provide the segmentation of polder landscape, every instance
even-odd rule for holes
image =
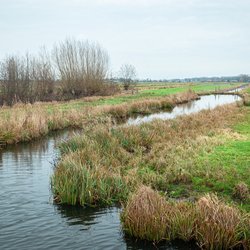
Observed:
[[[98,43],[83,39],[67,38],[53,44],[52,49],[43,47],[39,52],[15,53],[4,55],[0,61],[0,244],[3,249],[226,249],[250,249],[250,76],[244,72],[228,77],[193,77],[150,80],[139,74],[137,67],[129,63],[122,64],[117,73],[111,74],[110,53]]]

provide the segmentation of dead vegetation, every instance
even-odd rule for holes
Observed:
[[[78,109],[71,108],[64,110],[61,108],[61,104],[56,102],[48,106],[46,103],[24,104],[17,104],[10,108],[6,107],[1,108],[0,117],[1,117],[0,124],[0,141],[2,145],[17,143],[23,141],[29,141],[39,137],[45,135],[50,131],[62,129],[70,127],[77,128],[84,128],[89,125],[91,127],[96,124],[100,123],[101,124],[105,123],[111,119],[118,121],[123,121],[132,114],[150,112],[166,108],[170,109],[179,102],[185,102],[197,98],[197,94],[191,93],[186,93],[175,96],[155,99],[150,99],[142,101],[135,101],[130,103],[115,105],[108,105],[88,107],[88,106]],[[87,101],[94,101],[91,99]]]
[[[171,240],[180,239],[186,241],[195,240],[201,249],[237,249],[235,248],[249,249],[250,237],[250,219],[249,215],[243,213],[235,207],[226,204],[215,195],[206,195],[200,198],[195,203],[181,202],[172,202],[168,201],[158,193],[147,187],[141,186],[129,199],[121,215],[123,227],[126,233],[141,239],[153,240],[157,242],[161,240]]]

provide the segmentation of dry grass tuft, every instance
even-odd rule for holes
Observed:
[[[237,184],[236,183],[233,194],[235,198],[239,199],[244,201],[245,200],[249,199],[250,195],[250,192],[247,184],[243,182],[241,182]]]
[[[154,241],[158,241],[166,238],[166,234],[169,229],[168,219],[166,215],[167,209],[167,205],[163,197],[156,193],[151,189],[145,186],[141,186],[136,193],[132,195],[127,204],[122,216],[123,224],[125,231],[130,234],[141,239],[145,239]]]
[[[155,191],[147,187],[143,186],[134,194],[130,198],[122,214],[122,221],[124,230],[129,234],[136,237],[153,241],[182,239],[180,240],[189,241],[194,238],[202,249],[223,249],[242,248],[249,249],[250,237],[250,225],[249,214],[244,214],[235,207],[226,204],[215,195],[206,195],[202,197],[195,203],[191,204],[187,202],[175,202],[171,203],[167,201]]]
[[[246,222],[246,218],[242,214],[236,207],[226,205],[225,203],[219,200],[217,196],[210,194],[200,198],[196,204],[197,214],[196,239],[198,243],[201,248],[210,249],[229,249],[240,246],[246,241],[245,234],[245,230],[244,226]]]

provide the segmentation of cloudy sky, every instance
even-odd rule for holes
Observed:
[[[250,0],[0,0],[0,59],[7,54],[31,52],[37,52],[42,45],[51,48],[55,42],[63,40],[67,37],[97,41],[109,52],[112,72],[117,72],[121,64],[128,63],[133,64],[137,69],[139,78],[151,78],[155,79],[179,77],[237,75],[241,73],[250,73]]]

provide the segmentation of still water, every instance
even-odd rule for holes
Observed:
[[[221,95],[217,94],[219,95],[207,95],[203,96],[198,100],[190,102],[183,104],[177,105],[174,109],[169,112],[162,112],[145,116],[137,116],[136,118],[132,118],[128,119],[127,124],[130,125],[138,125],[142,123],[149,122],[156,119],[166,120],[175,118],[182,115],[188,115],[194,113],[196,113],[202,110],[213,109],[216,107],[221,105],[233,103],[241,100],[241,97],[237,95]]]
[[[101,249],[156,249],[156,246],[148,242],[140,241],[131,238],[125,237],[121,229],[119,215],[121,209],[116,207],[106,208],[87,208],[57,205],[53,203],[53,199],[50,188],[50,178],[53,172],[54,166],[58,156],[57,145],[62,141],[72,136],[73,132],[64,132],[56,133],[46,138],[26,144],[21,144],[7,148],[0,153],[0,249]],[[187,114],[201,110],[201,102],[203,108],[213,108],[218,105],[238,101],[239,97],[223,95],[218,96],[204,96],[199,100],[191,103],[178,106],[173,111],[176,115]],[[157,245],[157,249],[195,249],[195,245],[190,245],[180,242],[164,243]],[[129,119],[129,124],[137,124],[157,118],[167,119],[175,117],[172,113],[159,113],[145,118],[141,117],[134,120]]]

